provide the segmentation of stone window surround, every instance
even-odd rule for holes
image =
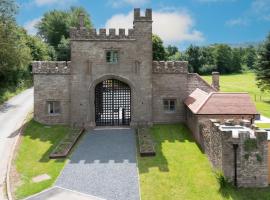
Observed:
[[[162,103],[163,109],[166,114],[174,114],[176,112],[177,102],[177,98],[173,97],[167,97],[162,99]],[[170,110],[171,102],[173,101],[174,103],[174,109],[172,110]],[[168,107],[166,110],[165,105],[165,101],[168,101]]]
[[[61,101],[53,99],[48,99],[50,100],[46,100],[45,108],[45,112],[46,112],[48,116],[57,116],[61,115],[62,108],[61,107]],[[58,103],[59,108],[57,109],[60,111],[56,112],[54,111],[54,113],[50,113],[49,109],[50,103],[53,103],[54,106],[54,103]],[[53,110],[56,110],[55,107]]]

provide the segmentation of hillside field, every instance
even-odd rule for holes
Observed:
[[[224,92],[248,92],[254,101],[256,105],[258,111],[263,115],[267,117],[270,117],[270,93],[262,93],[258,87],[257,87],[255,79],[255,74],[251,72],[247,72],[242,74],[226,75],[221,75],[220,78],[220,86],[221,86],[220,90]],[[208,76],[202,76],[207,82],[211,84],[212,80],[212,76],[210,75]]]

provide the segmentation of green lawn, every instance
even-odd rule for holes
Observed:
[[[50,153],[64,136],[68,133],[69,129],[68,127],[60,126],[48,126],[42,125],[32,120],[27,124],[18,152],[15,159],[15,165],[17,170],[20,175],[20,185],[17,187],[15,192],[18,199],[37,193],[49,187],[53,184],[63,167],[65,163],[65,159],[50,160],[49,155]],[[32,178],[39,175],[43,174],[45,173],[49,175],[53,178],[52,179],[38,183],[32,182]]]
[[[155,141],[155,146],[157,154],[155,157],[138,157],[138,162],[140,177],[140,187],[142,198],[142,200],[179,200],[183,199],[192,200],[218,200],[222,199],[241,200],[261,200],[270,199],[270,188],[262,189],[234,189],[231,185],[224,189],[220,189],[219,185],[212,170],[209,162],[206,156],[200,150],[192,138],[187,128],[184,125],[177,124],[173,125],[155,125],[152,129],[152,136]]]
[[[238,74],[232,75],[224,75],[220,76],[220,81],[221,91],[228,92],[248,92],[254,101],[259,112],[265,116],[270,117],[270,94],[268,93],[263,94],[259,89],[256,84],[255,80],[255,76],[254,73],[249,72],[249,73]],[[211,83],[211,76],[203,76],[203,77],[207,82]],[[255,99],[255,94],[256,96],[256,102]],[[260,95],[261,97],[263,99],[260,99]]]
[[[269,128],[270,130],[270,123],[257,123],[256,125],[261,128]]]

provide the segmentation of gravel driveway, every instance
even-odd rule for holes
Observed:
[[[137,165],[136,160],[136,143],[135,134],[133,129],[104,129],[102,130],[93,130],[86,134],[74,152],[69,163],[65,167],[55,185],[58,186],[109,200],[140,200]]]

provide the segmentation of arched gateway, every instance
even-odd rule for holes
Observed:
[[[114,126],[129,125],[131,120],[131,88],[125,83],[115,79],[107,79],[96,85],[95,90],[95,121],[97,126]]]

